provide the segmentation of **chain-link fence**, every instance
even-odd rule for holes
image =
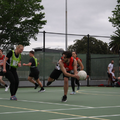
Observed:
[[[93,37],[98,38],[102,40],[106,40],[110,39],[110,36],[101,36],[93,35],[71,34],[67,34],[68,42],[67,41],[68,45],[74,44],[74,41],[77,40],[81,40],[82,37],[87,36],[88,39],[86,45],[87,43],[87,50],[86,54],[78,54],[78,57],[81,58],[84,66],[84,69],[90,76],[91,81],[86,81],[86,85],[90,86],[92,81],[92,84],[96,80],[98,81],[107,80],[107,69],[108,65],[113,58],[114,62],[115,60],[114,65],[116,71],[114,75],[119,76],[119,55],[107,54],[91,54],[90,51],[90,47],[91,47],[89,43],[90,41],[90,36]],[[46,82],[50,74],[54,68],[58,60],[61,58],[62,54],[62,50],[64,50],[66,41],[65,40],[65,36],[66,34],[62,33],[58,33],[48,32],[42,31],[44,32],[40,32],[39,37],[40,40],[38,40],[39,42],[38,47],[36,44],[36,48],[41,48],[41,50],[35,50],[38,52],[35,52],[35,57],[37,57],[38,61],[40,64],[38,67],[40,71],[40,80],[44,81],[43,82],[44,87],[45,85],[45,80]],[[18,73],[20,80],[27,80],[27,78],[29,74],[29,67],[21,66],[23,67],[18,68]],[[28,63],[30,58],[28,52],[26,51],[25,53],[25,50],[22,54],[22,63]],[[63,81],[63,79],[62,74],[59,79]],[[52,49],[57,50],[55,52],[50,50]],[[95,85],[97,83],[94,83],[94,84]],[[57,87],[57,84],[56,85]]]
[[[93,83],[95,80],[100,81],[106,81],[108,79],[107,74],[107,70],[108,64],[112,61],[110,60],[114,60],[115,75],[118,76],[119,76],[119,55],[113,55],[105,54],[107,55],[95,54],[91,54],[90,65],[90,79],[92,80],[86,85],[91,85],[91,81]],[[44,87],[45,85],[45,80],[46,82],[50,74],[53,70],[54,69],[56,64],[61,57],[62,55],[62,53],[51,53],[41,52],[37,52],[36,51],[35,56],[38,60],[39,63],[38,68],[40,71],[40,75],[39,77],[42,82],[43,80]],[[23,67],[18,68],[18,73],[20,80],[26,80],[29,75],[29,67],[25,66],[21,66]],[[28,63],[30,58],[28,53],[27,52],[23,52],[22,55],[22,63]],[[82,59],[82,62],[84,66],[84,70],[86,71],[86,65],[87,67],[86,58],[86,54],[78,54],[78,57]],[[58,80],[63,81],[63,76],[61,75]],[[95,82],[94,85],[96,85]],[[57,83],[56,86],[58,86]]]

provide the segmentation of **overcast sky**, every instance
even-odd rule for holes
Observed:
[[[113,28],[111,23],[108,21],[108,17],[110,17],[112,16],[112,12],[117,4],[117,0],[67,0],[67,19],[68,18],[67,22],[68,26],[67,31],[68,29],[68,34],[80,34],[85,35],[89,34],[91,35],[108,36],[112,35],[115,30],[115,28]],[[39,31],[53,32],[64,33],[65,33],[65,2],[66,0],[42,0],[42,3],[40,3],[44,6],[45,18],[47,21],[47,23],[44,27],[43,25],[44,28]],[[46,47],[53,48],[61,48],[65,49],[65,36],[63,35],[54,35],[46,34]],[[32,50],[32,48],[41,47],[43,46],[43,36],[41,33],[37,35],[38,40],[37,41],[31,40],[31,45],[25,48],[24,50]],[[83,37],[75,36],[68,36],[68,46],[75,43],[73,41],[76,39],[80,39]],[[98,39],[108,43],[111,41],[107,38],[96,38]]]

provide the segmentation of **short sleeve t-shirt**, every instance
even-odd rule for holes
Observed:
[[[28,61],[33,64],[30,65],[32,66],[36,66],[35,63],[35,61],[33,57]]]
[[[31,71],[36,70],[38,70],[38,68],[37,68],[35,63],[35,59],[33,58],[34,57],[30,58],[29,62],[32,63],[30,69]]]
[[[113,68],[113,64],[111,63],[110,62],[108,66],[109,68],[109,72],[111,73]]]
[[[112,80],[115,81],[115,79],[113,77],[114,76],[116,75],[112,72],[111,71],[112,77]]]

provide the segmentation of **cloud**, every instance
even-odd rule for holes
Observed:
[[[117,0],[73,0],[67,0],[67,15],[68,21],[67,19],[68,27],[68,33],[71,34],[83,34],[88,35],[86,34],[104,36],[108,36],[112,35],[115,30],[115,28],[113,28],[111,23],[109,22],[108,17],[110,17],[112,16],[112,12],[114,9],[117,3]],[[42,0],[42,3],[41,3],[44,7],[45,8],[43,12],[45,12],[45,19],[47,20],[47,24],[45,25],[43,29],[39,30],[41,31],[46,30],[44,31],[50,32],[54,32],[65,33],[65,0]],[[50,47],[55,48],[58,46],[65,48],[65,36],[61,35],[48,35],[47,33],[46,38],[46,47]],[[37,34],[38,41],[35,41],[31,40],[31,46],[29,46],[29,48],[42,47],[43,41],[42,43],[43,36],[44,35],[40,34],[38,36]],[[74,36],[68,36],[68,45],[73,44],[73,42],[75,39],[79,39],[82,37]],[[104,38],[97,38],[102,40],[105,42],[109,43],[109,39]],[[24,48],[27,49],[27,47]]]

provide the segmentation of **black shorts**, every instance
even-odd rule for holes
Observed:
[[[69,77],[64,75],[63,73],[63,79],[65,77],[69,79]],[[67,73],[70,73],[70,71],[67,71]]]
[[[50,78],[55,79],[57,80],[61,74],[63,72],[60,70],[54,69],[50,75]],[[65,77],[69,78],[67,75],[66,77],[63,73],[63,79]],[[70,71],[66,71],[69,73],[70,73]]]
[[[107,71],[108,78],[110,78],[110,75]]]
[[[0,72],[0,76],[4,76],[4,72]]]
[[[36,80],[40,79],[39,78],[39,70],[37,69],[33,69],[35,70],[30,70],[29,78],[30,77],[32,77]]]

